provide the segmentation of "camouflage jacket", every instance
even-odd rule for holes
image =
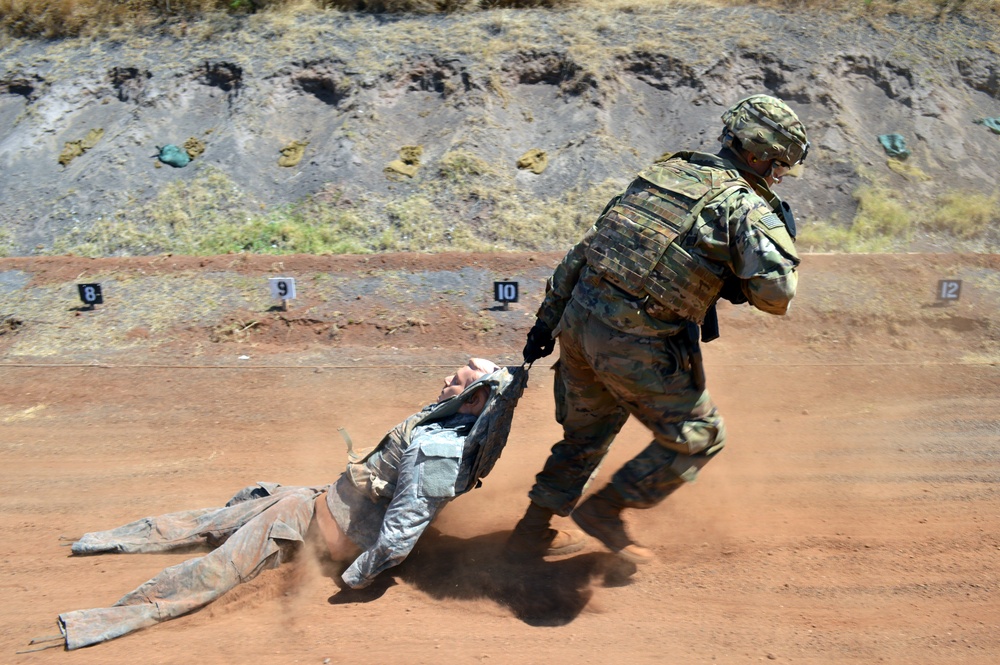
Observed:
[[[718,155],[692,152],[675,154],[664,158],[679,159],[725,171],[726,177],[741,182],[742,186],[728,188],[705,205],[691,229],[675,241],[724,278],[738,277],[743,291],[752,305],[768,313],[784,314],[796,291],[798,258],[792,240],[783,224],[774,222],[782,204],[763,181],[738,170],[727,150]],[[647,301],[625,292],[604,279],[587,261],[589,245],[601,228],[615,198],[588,233],[565,256],[548,280],[545,298],[537,313],[538,318],[558,334],[558,324],[571,297],[610,326],[623,332],[643,336],[669,336],[682,332],[687,322],[682,318],[653,310]],[[636,182],[643,179],[643,171]]]

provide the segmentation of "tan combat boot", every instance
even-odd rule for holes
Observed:
[[[599,492],[591,496],[578,506],[570,516],[583,531],[600,541],[609,549],[625,560],[638,564],[648,563],[655,558],[651,550],[635,543],[628,535],[621,517],[621,512],[625,507],[624,500],[618,491],[609,485]]]
[[[582,549],[586,543],[586,536],[578,530],[558,530],[550,527],[550,521],[554,512],[531,501],[525,514],[515,527],[506,543],[504,552],[508,557],[519,558],[538,558],[546,556],[560,556],[574,553]]]

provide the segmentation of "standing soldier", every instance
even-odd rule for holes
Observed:
[[[725,445],[724,423],[706,389],[699,343],[718,337],[714,305],[720,297],[778,315],[785,314],[796,289],[799,258],[794,247],[795,227],[790,209],[770,188],[803,163],[809,148],[805,128],[785,102],[767,95],[753,95],[723,113],[722,147],[716,155],[696,152],[669,153],[639,175],[624,192],[612,199],[590,231],[569,251],[548,280],[546,294],[523,352],[526,363],[549,355],[560,338],[560,357],[554,368],[556,419],[565,429],[529,493],[530,505],[507,542],[507,553],[516,556],[562,555],[582,549],[585,539],[579,531],[550,529],[552,515],[570,516],[581,529],[627,560],[640,563],[652,560],[653,552],[631,540],[620,517],[624,508],[651,508],[685,483],[693,481],[700,470]],[[609,484],[576,507],[583,490],[631,413],[653,432],[652,443],[615,473]]]

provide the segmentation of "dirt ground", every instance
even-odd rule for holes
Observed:
[[[85,350],[74,337],[56,341],[74,353],[44,354],[26,342],[44,331],[18,312],[29,307],[8,291],[0,302],[8,326],[0,338],[0,663],[245,663],[395,662],[400,663],[995,663],[1000,647],[1000,449],[1000,374],[996,323],[999,257],[809,257],[804,260],[800,297],[791,315],[775,321],[730,308],[722,310],[723,339],[706,347],[710,389],[726,418],[730,444],[697,481],[654,509],[629,514],[630,528],[659,558],[634,572],[594,544],[578,556],[515,567],[499,558],[500,545],[526,505],[526,491],[560,432],[552,416],[550,357],[536,364],[515,417],[508,448],[483,487],[450,504],[410,558],[367,592],[345,593],[307,556],[245,584],[202,611],[93,648],[20,654],[32,637],[54,634],[59,612],[112,604],[127,591],[190,554],[71,557],[60,538],[113,527],[146,515],[223,504],[237,489],[257,481],[319,485],[341,473],[346,455],[337,428],[346,427],[354,441],[376,441],[385,430],[435,396],[442,376],[471,352],[514,362],[540,290],[538,280],[524,287],[529,296],[506,312],[474,303],[476,317],[500,317],[496,325],[470,331],[452,299],[445,298],[405,330],[380,328],[377,316],[343,336],[218,338],[218,324],[234,314],[220,310],[216,321],[131,334],[124,349]],[[37,300],[49,285],[78,279],[81,259],[0,259],[0,275],[29,275],[23,286]],[[643,428],[630,421],[597,476],[596,488],[649,440]],[[498,274],[551,270],[553,256],[476,259]],[[198,259],[159,262],[159,280],[233,267],[229,258],[198,266]],[[962,301],[949,310],[934,303],[934,278],[964,275]],[[393,270],[454,273],[462,262],[448,258],[395,260]],[[361,259],[345,259],[301,271],[362,275]],[[124,260],[99,266],[120,279],[141,264]],[[108,320],[122,315],[111,301],[102,308]],[[861,298],[870,288],[896,296]],[[89,317],[66,306],[57,316]]]

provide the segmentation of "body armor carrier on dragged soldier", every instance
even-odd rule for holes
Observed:
[[[724,275],[721,267],[685,250],[681,245],[686,234],[693,228],[703,208],[716,197],[738,188],[751,189],[736,171],[689,163],[676,153],[640,173],[625,192],[606,210],[598,224],[598,230],[587,251],[587,263],[606,280],[635,297],[649,299],[668,313],[701,325],[709,308],[717,299],[723,285]]]
[[[394,477],[392,470],[398,467],[402,453],[410,443],[414,429],[420,425],[452,416],[479,388],[486,386],[490,391],[486,404],[466,436],[466,449],[470,443],[477,447],[475,461],[471,468],[468,481],[464,487],[456,487],[456,496],[479,486],[479,480],[490,472],[505,446],[511,425],[514,408],[524,389],[529,374],[524,367],[514,368],[501,368],[469,385],[462,393],[442,402],[430,405],[408,418],[388,432],[375,447],[355,452],[349,447],[348,477],[355,486],[373,500],[393,497],[395,486],[386,479]]]

